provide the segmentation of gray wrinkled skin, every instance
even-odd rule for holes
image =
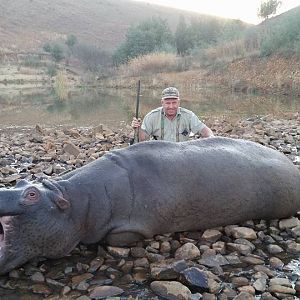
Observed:
[[[144,238],[148,238],[160,233],[203,229],[240,222],[251,219],[268,219],[281,218],[293,215],[300,209],[300,173],[288,158],[274,150],[249,141],[224,138],[212,138],[180,143],[174,143],[161,141],[145,142],[120,150],[112,151],[99,159],[54,181],[45,179],[40,182],[31,183],[22,180],[12,189],[0,189],[0,220],[4,234],[0,234],[0,273],[4,273],[35,257],[42,256],[50,258],[62,257],[71,251],[79,242],[92,243],[103,240],[112,245],[127,245]]]

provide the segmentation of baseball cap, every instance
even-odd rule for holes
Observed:
[[[178,92],[177,88],[173,87],[169,87],[165,89],[162,92],[162,99],[166,99],[170,98],[175,99],[179,99],[179,90]]]

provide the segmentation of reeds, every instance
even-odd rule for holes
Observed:
[[[131,60],[126,64],[120,66],[118,70],[119,74],[125,76],[139,76],[159,73],[163,72],[167,72],[180,71],[185,67],[185,65],[182,58],[176,56],[175,54],[162,52],[157,52],[137,57]]]
[[[68,81],[66,74],[62,71],[58,71],[56,77],[55,75],[54,89],[55,93],[57,96],[58,100],[63,101],[68,99],[69,90]]]

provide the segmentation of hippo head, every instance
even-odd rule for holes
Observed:
[[[70,217],[70,202],[63,197],[63,194],[57,183],[44,179],[40,182],[30,183],[25,180],[20,180],[14,188],[0,188],[0,274],[5,273],[18,266],[35,257],[42,256],[50,258],[60,257],[70,252],[79,241],[72,232],[72,221]]]

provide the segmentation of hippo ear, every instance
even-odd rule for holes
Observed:
[[[68,209],[70,206],[70,202],[62,197],[55,197],[54,202],[58,207],[59,209],[64,210]]]

